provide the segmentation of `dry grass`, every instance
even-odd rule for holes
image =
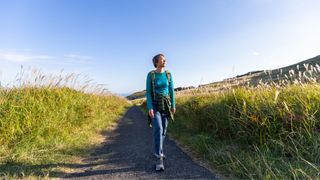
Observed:
[[[59,75],[46,75],[37,70],[26,72],[22,72],[17,77],[17,81],[2,87],[0,91],[0,141],[1,145],[0,152],[0,174],[6,177],[18,177],[34,175],[45,177],[51,168],[40,165],[68,162],[76,159],[81,155],[85,154],[98,143],[97,139],[101,131],[112,125],[124,112],[129,103],[124,98],[114,95],[109,92],[100,84],[96,84],[87,77],[79,74],[74,74],[64,75],[62,71]]]
[[[222,83],[216,83],[213,87],[207,86],[192,90],[177,92],[176,98],[177,108],[176,120],[171,125],[169,131],[180,141],[186,144],[216,168],[234,174],[239,178],[260,179],[290,178],[295,179],[320,177],[320,156],[319,152],[320,136],[319,132],[320,126],[319,122],[320,116],[320,93],[319,76],[320,68],[317,64],[311,65],[306,64],[295,69],[288,69],[281,71],[277,74],[273,71],[260,72],[249,79],[242,77],[242,81],[232,80]]]

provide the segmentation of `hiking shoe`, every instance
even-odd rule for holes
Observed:
[[[164,169],[163,158],[161,157],[159,158],[158,158],[156,166],[156,171],[164,171]]]

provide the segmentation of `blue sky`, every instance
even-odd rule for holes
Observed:
[[[168,62],[167,67],[172,73],[175,87],[204,84],[241,74],[254,70],[277,68],[301,61],[315,56],[320,55],[320,1],[314,0],[143,0],[0,0],[0,79],[2,83],[12,81],[14,76],[19,73],[21,65],[25,68],[37,68],[44,72],[51,73],[60,72],[62,68],[67,73],[79,73],[90,76],[95,82],[105,84],[110,91],[120,94],[126,94],[145,89],[146,74],[153,68],[151,60],[156,53],[165,53]]]

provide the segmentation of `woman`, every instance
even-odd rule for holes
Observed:
[[[146,85],[146,92],[147,102],[148,114],[151,119],[151,123],[153,128],[153,137],[155,149],[155,153],[154,154],[158,160],[157,166],[156,170],[164,170],[163,164],[162,160],[166,158],[165,157],[163,149],[163,145],[166,134],[168,123],[168,118],[173,119],[173,115],[175,112],[174,88],[171,74],[169,71],[165,71],[164,69],[166,65],[166,60],[164,54],[159,54],[153,57],[153,64],[156,69],[148,73]]]

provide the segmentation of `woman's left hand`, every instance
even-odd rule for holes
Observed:
[[[176,108],[171,108],[171,111],[174,115],[176,111]]]

